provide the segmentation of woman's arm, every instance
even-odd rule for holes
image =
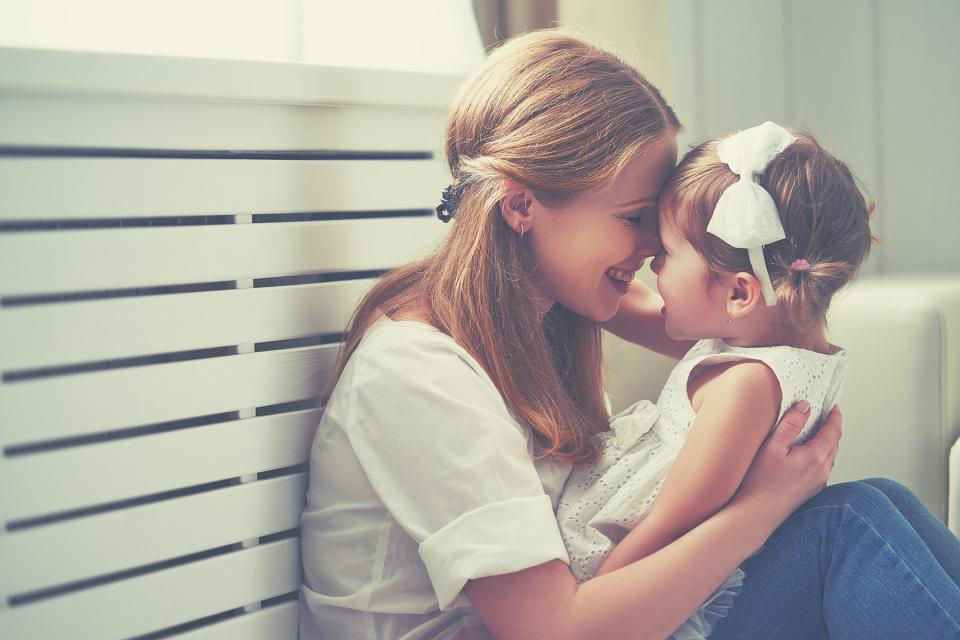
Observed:
[[[840,438],[840,415],[835,409],[817,435],[804,446],[790,446],[803,427],[807,415],[791,408],[761,448],[734,499],[720,511],[665,548],[617,570],[577,585],[565,564],[555,560],[522,571],[468,581],[465,592],[495,637],[502,639],[530,639],[571,640],[581,638],[664,638],[685,620],[741,562],[760,547],[770,534],[801,504],[818,492],[826,483]]]
[[[710,367],[697,378],[693,400],[697,416],[650,512],[613,550],[596,574],[608,573],[659,550],[716,512],[732,498],[762,442],[777,418],[781,401],[780,383],[771,369],[759,362],[742,362]]]
[[[635,279],[630,285],[628,293],[623,297],[618,312],[612,319],[602,323],[602,327],[623,339],[676,359],[680,359],[693,345],[693,341],[675,341],[666,334],[664,327],[664,320],[661,312],[663,301],[659,294],[641,281]]]

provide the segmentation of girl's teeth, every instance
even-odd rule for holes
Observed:
[[[606,271],[606,275],[616,280],[627,282],[631,282],[635,277],[635,272],[631,271],[626,271],[618,269],[612,268],[608,268]]]

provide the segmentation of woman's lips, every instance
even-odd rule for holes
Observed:
[[[608,282],[622,295],[625,295],[629,290],[630,282],[616,279],[611,277],[608,274],[606,277]]]
[[[617,268],[613,267],[608,267],[605,272],[605,276],[610,284],[623,296],[629,291],[630,284],[636,275],[636,271]]]
[[[612,267],[608,267],[605,273],[610,279],[630,283],[636,276],[637,270],[629,270]]]

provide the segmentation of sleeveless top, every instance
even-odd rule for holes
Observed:
[[[610,431],[604,433],[604,454],[595,465],[575,469],[568,478],[558,506],[557,517],[574,576],[581,582],[594,575],[612,549],[650,510],[696,416],[688,396],[688,380],[698,367],[748,360],[764,362],[775,374],[782,390],[782,401],[777,421],[794,402],[803,399],[811,404],[810,416],[796,442],[804,442],[812,437],[836,401],[844,378],[846,358],[842,350],[829,355],[792,347],[735,347],[719,339],[706,339],[696,343],[672,371],[655,405],[646,400],[638,402],[612,418]],[[742,584],[744,573],[738,569],[672,637],[676,640],[707,637],[715,622],[726,614]]]

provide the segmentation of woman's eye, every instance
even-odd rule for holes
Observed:
[[[643,210],[636,213],[623,217],[631,226],[639,226],[648,223],[648,221],[656,218],[656,210]]]

